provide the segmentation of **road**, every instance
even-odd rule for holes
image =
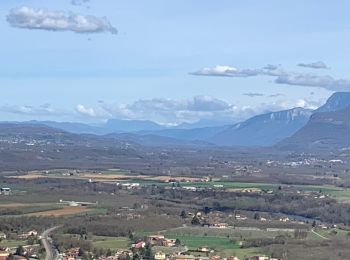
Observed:
[[[45,260],[54,260],[56,255],[54,250],[52,246],[50,241],[49,240],[49,236],[52,232],[58,228],[60,227],[58,226],[45,230],[41,235],[41,240],[46,252],[46,255]]]
[[[310,231],[319,237],[323,239],[327,240],[328,238],[320,234],[315,231],[314,230],[313,228],[312,230]]]

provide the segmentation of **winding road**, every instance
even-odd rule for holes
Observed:
[[[55,251],[52,246],[51,242],[49,240],[49,235],[55,230],[61,226],[56,226],[54,227],[53,227],[44,231],[41,235],[41,240],[46,252],[46,255],[45,260],[53,260],[57,258],[57,253],[56,255]]]

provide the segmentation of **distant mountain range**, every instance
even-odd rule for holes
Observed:
[[[289,138],[286,139],[277,144],[276,147],[287,150],[330,150],[346,148],[350,147],[350,92],[340,92],[332,95],[324,105],[315,111],[306,125]]]
[[[336,92],[328,99],[326,103],[315,111],[316,112],[327,112],[338,111],[346,108],[350,106],[350,92]]]
[[[209,140],[218,145],[231,146],[270,146],[292,135],[307,123],[313,111],[311,110],[300,108],[293,108],[293,109],[269,113],[256,116],[246,121],[227,128],[213,136],[213,137]]]
[[[303,150],[307,151],[314,150],[328,150],[344,148],[350,148],[350,107],[345,108],[345,109],[338,111],[315,113],[305,127],[296,132],[293,136],[284,140],[276,146],[280,148],[291,150]]]
[[[23,127],[28,130],[28,126],[37,126],[57,129],[74,134],[89,134],[102,136],[107,139],[120,140],[150,146],[199,145],[210,145],[244,147],[263,147],[274,146],[285,150],[322,148],[329,147],[345,147],[350,136],[349,126],[350,118],[350,92],[339,92],[333,94],[324,105],[314,111],[307,109],[297,108],[258,115],[240,123],[233,124],[229,122],[224,122],[203,120],[193,124],[185,123],[177,126],[169,127],[145,120],[132,120],[112,119],[102,125],[91,125],[80,123],[67,122],[39,121],[18,122],[13,124]],[[5,126],[10,124],[5,122],[0,125],[0,130]]]

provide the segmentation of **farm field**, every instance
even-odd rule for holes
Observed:
[[[31,216],[60,216],[73,215],[87,212],[91,210],[91,209],[84,206],[66,206],[61,209],[52,210],[39,212],[31,213],[27,215]]]
[[[242,237],[247,238],[263,238],[261,237],[270,238],[274,238],[279,235],[288,235],[290,232],[258,230],[241,230],[230,228],[223,229],[217,228],[195,227],[186,227],[182,228],[172,229],[162,233],[167,237],[170,236],[192,236],[190,235],[205,237],[205,236],[214,237],[225,237],[238,238],[238,239]]]
[[[340,202],[350,202],[350,189],[327,185],[287,185],[272,183],[260,183],[244,182],[222,181],[215,179],[211,182],[201,182],[200,178],[186,177],[160,176],[136,175],[131,175],[126,172],[120,171],[102,171],[101,174],[97,173],[81,173],[78,175],[68,176],[64,176],[58,171],[48,174],[34,171],[36,172],[30,172],[26,175],[12,176],[7,176],[10,178],[17,178],[19,179],[30,180],[38,178],[50,178],[59,179],[92,180],[98,182],[112,183],[116,181],[121,182],[136,182],[146,186],[154,185],[161,186],[170,186],[174,184],[167,182],[170,178],[179,182],[180,186],[185,187],[210,188],[214,188],[214,185],[221,186],[228,191],[239,192],[243,189],[253,189],[255,192],[272,190],[276,190],[279,186],[284,187],[293,187],[303,192],[318,192],[320,191],[336,199]]]
[[[190,250],[196,250],[198,247],[207,246],[212,249],[218,250],[229,249],[239,248],[239,245],[236,243],[231,241],[229,238],[225,237],[217,237],[205,236],[185,235],[181,236],[167,235],[168,238],[177,239],[179,239],[183,245],[187,246]]]
[[[92,241],[93,246],[97,248],[108,249],[128,249],[131,242],[128,238],[124,237],[117,237],[99,236],[93,236]]]
[[[0,243],[0,247],[7,247],[12,248],[14,247],[23,246],[27,244],[27,241],[25,240],[1,240]]]

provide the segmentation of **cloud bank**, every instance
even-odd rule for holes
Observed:
[[[7,17],[7,22],[12,26],[17,28],[38,30],[57,31],[71,31],[77,33],[97,33],[108,32],[113,34],[117,34],[117,29],[111,25],[107,18],[101,18],[90,15],[83,15],[70,12],[68,13],[60,11],[53,11],[45,9],[36,9],[25,6],[11,9]]]
[[[299,63],[297,66],[309,68],[318,69],[327,69],[329,68],[325,63],[321,61],[316,61],[318,62],[306,63]]]
[[[205,68],[189,74],[197,76],[209,76],[232,77],[247,77],[266,76],[275,77],[274,82],[277,84],[292,85],[296,86],[313,87],[323,88],[332,91],[350,91],[350,80],[344,79],[336,79],[331,76],[327,75],[322,75],[305,73],[293,72],[285,70],[280,66],[268,65],[264,67],[259,69],[245,69],[241,70],[233,67],[225,66],[217,66],[210,68]],[[313,66],[321,66],[321,64],[313,63]]]
[[[260,74],[260,70],[256,70],[246,69],[240,70],[234,67],[217,65],[218,66],[216,66],[212,68],[204,68],[198,71],[190,73],[190,74],[200,76],[213,76],[232,77],[247,77],[256,76]]]
[[[81,116],[99,119],[119,118],[126,119],[151,120],[166,125],[174,125],[184,123],[192,123],[201,120],[207,120],[234,123],[239,122],[256,115],[263,113],[288,109],[295,107],[300,107],[314,109],[323,104],[323,101],[314,101],[305,99],[293,100],[278,100],[274,102],[263,103],[256,106],[238,106],[225,101],[208,96],[197,96],[192,98],[179,100],[177,99],[167,99],[159,98],[138,100],[130,104],[108,104],[100,101],[96,107],[87,107],[80,104],[76,110]]]

